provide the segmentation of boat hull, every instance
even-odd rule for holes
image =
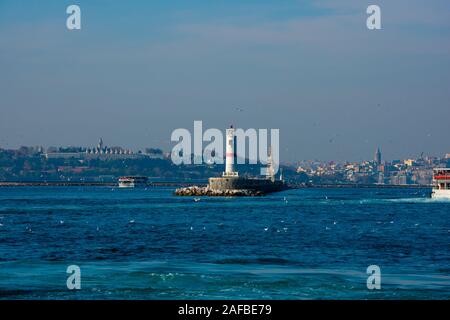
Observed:
[[[432,193],[432,198],[435,199],[446,199],[450,200],[450,190],[433,190]]]

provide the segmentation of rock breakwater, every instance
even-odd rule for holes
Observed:
[[[230,189],[222,190],[212,189],[209,187],[203,187],[193,186],[191,187],[179,188],[175,190],[175,195],[180,196],[216,196],[220,197],[220,196],[224,197],[261,196],[265,194],[262,191],[247,189]]]

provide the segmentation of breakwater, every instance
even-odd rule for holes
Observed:
[[[175,190],[174,194],[178,196],[207,196],[238,197],[242,197],[261,196],[265,194],[262,191],[249,189],[225,189],[219,190],[208,187],[190,186],[192,187],[179,188]]]

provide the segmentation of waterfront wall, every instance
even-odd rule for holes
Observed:
[[[238,177],[221,177],[219,178],[209,178],[209,188],[215,190],[257,190],[265,193],[268,192],[280,191],[281,190],[286,189],[286,187],[281,181],[277,181],[273,182],[267,179],[254,179]]]

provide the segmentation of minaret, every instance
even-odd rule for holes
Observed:
[[[225,171],[223,174],[224,177],[237,177],[239,173],[234,171],[235,153],[235,131],[232,125],[230,128],[226,130],[226,154]]]
[[[101,149],[99,150],[103,149],[103,141],[101,137],[99,140],[98,147],[98,149]]]
[[[268,162],[267,178],[271,180],[273,183],[275,180],[275,176],[274,172],[273,163],[272,152],[271,147],[269,147]]]

